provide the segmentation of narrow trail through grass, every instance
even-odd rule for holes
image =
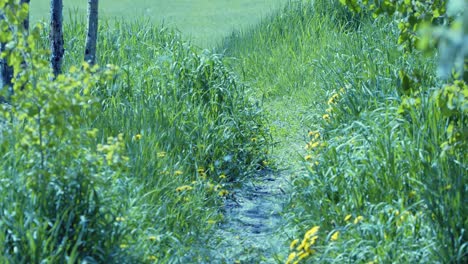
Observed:
[[[272,170],[262,171],[243,182],[243,186],[235,191],[233,200],[227,202],[224,223],[217,232],[219,242],[217,253],[225,263],[283,263],[288,257],[290,243],[296,235],[298,226],[292,223],[289,206],[294,206],[294,193],[293,184],[295,179],[308,173],[304,162],[305,146],[311,125],[322,119],[324,102],[328,99],[327,87],[321,85],[321,68],[312,67],[315,58],[320,58],[324,47],[328,47],[330,37],[323,21],[317,22],[317,18],[301,11],[303,7],[299,4],[289,6],[279,15],[267,20],[253,28],[251,32],[244,32],[226,41],[227,55],[235,57],[234,67],[240,77],[252,87],[254,100],[262,101],[262,107],[267,117],[273,143],[269,163]],[[289,30],[283,30],[287,25]]]
[[[287,211],[285,207],[289,204],[290,196],[290,179],[299,173],[303,172],[303,167],[298,156],[301,151],[304,132],[300,112],[305,110],[305,105],[298,105],[296,101],[294,107],[288,111],[283,111],[291,105],[293,98],[279,97],[265,103],[264,107],[273,133],[274,146],[269,161],[274,169],[267,169],[260,171],[249,179],[243,182],[239,189],[234,190],[233,198],[226,201],[225,208],[225,222],[217,232],[218,242],[217,255],[224,261],[229,263],[269,263],[282,262],[287,254],[289,237],[287,227],[287,222],[283,214]]]

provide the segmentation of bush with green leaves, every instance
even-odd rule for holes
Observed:
[[[80,69],[74,68],[52,80],[52,73],[46,60],[48,53],[36,45],[41,36],[41,27],[36,27],[29,33],[20,26],[27,13],[27,5],[18,5],[14,2],[2,2],[1,10],[5,12],[5,18],[2,22],[0,37],[6,48],[1,56],[14,68],[13,95],[5,86],[2,95],[9,100],[1,105],[0,119],[1,125],[0,146],[1,160],[1,184],[0,241],[1,261],[8,263],[37,263],[45,261],[53,263],[66,262],[73,263],[79,261],[98,262],[109,261],[118,254],[122,230],[114,223],[121,206],[112,202],[119,194],[112,189],[117,179],[126,174],[128,158],[125,154],[123,136],[109,137],[105,143],[99,144],[98,129],[82,125],[95,118],[99,108],[99,100],[91,93],[96,86],[111,80],[115,73],[115,68],[111,66],[101,69],[97,67],[91,68],[85,64]]]

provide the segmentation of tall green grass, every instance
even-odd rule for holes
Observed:
[[[173,31],[141,22],[118,22],[101,25],[98,52],[100,65],[113,64],[119,66],[96,69],[81,66],[85,29],[81,21],[71,19],[65,30],[66,54],[65,75],[52,82],[47,76],[47,64],[29,65],[25,75],[40,82],[28,81],[24,92],[18,91],[11,105],[2,104],[0,146],[1,161],[0,192],[0,261],[6,263],[73,262],[174,263],[200,263],[213,261],[212,231],[223,218],[220,208],[232,182],[242,182],[254,170],[262,166],[270,131],[275,141],[286,137],[276,149],[286,163],[300,162],[306,173],[292,173],[289,211],[284,212],[285,229],[291,236],[289,262],[299,261],[332,263],[423,262],[466,262],[466,152],[446,144],[448,123],[430,94],[441,82],[435,78],[435,60],[418,55],[403,57],[398,49],[396,28],[390,19],[373,20],[365,16],[355,17],[334,1],[289,1],[285,8],[250,30],[234,33],[219,49],[224,55],[199,50],[183,40]],[[416,67],[421,70],[419,99],[403,96],[398,71]],[[268,125],[260,105],[266,110],[266,117],[278,121]],[[299,153],[288,149],[298,145],[306,149]],[[27,58],[40,62],[43,52]],[[37,47],[47,47],[43,37]]]
[[[2,105],[1,167],[1,186],[0,239],[1,261],[7,263],[37,263],[48,261],[54,263],[77,262],[168,263],[204,262],[212,253],[212,249],[207,247],[211,232],[223,218],[219,208],[229,191],[230,183],[238,181],[259,167],[263,158],[267,135],[262,114],[258,106],[246,96],[246,88],[224,65],[220,55],[197,49],[168,29],[141,22],[115,22],[111,27],[104,22],[99,29],[98,52],[100,65],[117,65],[117,70],[81,67],[85,27],[80,21],[72,19],[65,27],[65,75],[52,82],[35,82],[34,78],[47,80],[47,64],[36,64],[37,68],[28,68],[28,89],[18,91],[12,102],[13,112],[7,105]],[[38,139],[39,145],[33,144],[34,148],[20,148],[25,141]],[[31,116],[26,126],[17,120],[24,118],[24,114],[16,114],[17,110]],[[89,97],[81,97],[80,88],[89,85]],[[42,137],[55,144],[53,149],[44,148]],[[47,46],[44,36],[36,45],[38,49]],[[32,120],[46,120],[47,128]],[[92,76],[107,76],[95,82]],[[84,109],[85,102],[95,102],[88,108]],[[45,58],[43,53],[35,54],[36,58]],[[39,114],[33,109],[37,104]],[[43,178],[42,174],[55,176]]]
[[[273,124],[273,135],[279,137],[287,133],[302,132],[305,149],[302,161],[308,172],[304,175],[292,175],[291,211],[285,213],[289,221],[289,227],[297,232],[291,239],[298,238],[313,226],[320,226],[316,241],[306,234],[302,241],[306,248],[292,245],[289,264],[300,259],[315,262],[359,263],[414,262],[464,262],[466,258],[466,195],[466,153],[462,150],[444,150],[447,122],[430,93],[441,82],[435,78],[435,59],[422,57],[419,53],[408,57],[402,57],[397,44],[397,28],[389,18],[375,20],[365,16],[355,17],[334,1],[291,1],[284,11],[251,30],[233,35],[226,43],[227,53],[237,58],[234,65],[241,76],[258,87],[258,95],[264,99],[266,107],[272,115],[288,115],[298,120],[293,128],[278,134]],[[401,92],[398,71],[403,68],[420,69],[421,100],[407,98]],[[289,102],[289,106],[277,107],[283,101]],[[315,234],[312,228],[308,234]]]

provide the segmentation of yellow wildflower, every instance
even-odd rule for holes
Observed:
[[[135,140],[137,141],[141,139],[142,137],[142,135],[140,134],[136,134],[134,137]]]
[[[329,120],[330,119],[330,115],[329,114],[325,114],[321,117],[325,120]]]
[[[328,103],[329,105],[334,104],[335,104],[339,96],[340,95],[336,93],[334,94],[329,98]]]
[[[351,219],[352,216],[353,215],[349,214],[345,216],[344,221],[347,222]]]
[[[222,174],[218,177],[221,179],[225,179],[228,177],[224,174]]]
[[[298,259],[299,261],[303,259],[308,257],[313,252],[302,252],[298,257]]]
[[[189,185],[183,185],[185,186],[181,186],[176,188],[176,192],[188,191],[193,189],[193,187]]]
[[[295,246],[296,246],[299,241],[299,239],[296,239],[292,241],[290,245],[290,250],[293,250]]]
[[[116,217],[116,221],[119,222],[124,222],[126,219],[123,217]]]
[[[316,141],[318,142],[315,142],[312,144],[310,146],[311,149],[318,148],[316,147],[320,146],[320,142]]]
[[[296,257],[297,253],[296,255],[296,252],[291,252],[288,257],[287,262],[286,260],[286,264],[288,264],[292,263],[292,262]]]
[[[309,229],[306,233],[304,237],[307,238],[309,238],[317,234],[320,228],[320,226],[316,226],[312,227],[310,230]]]
[[[311,246],[312,244],[313,246],[318,238],[318,236],[316,235],[312,237],[309,239],[309,244],[307,248]]]
[[[158,158],[162,158],[166,156],[167,153],[163,151],[164,152],[158,152],[157,155]]]
[[[257,138],[253,137],[252,139],[251,137],[251,142],[255,143],[256,141],[257,143]]]
[[[307,155],[303,158],[307,161],[313,160],[312,159],[312,155]]]
[[[229,191],[225,190],[221,190],[218,194],[219,196],[224,197],[228,195],[229,193]]]
[[[338,238],[340,233],[341,232],[338,231],[334,232],[330,239],[332,241],[336,241]]]
[[[307,134],[311,137],[318,138],[320,135],[319,131],[317,130],[315,131],[311,131]]]
[[[303,239],[301,243],[296,249],[297,251],[301,251],[307,248],[308,247],[308,243],[307,239]]]
[[[153,236],[149,236],[148,239],[151,241],[156,241],[157,239],[157,237],[152,235]]]
[[[177,170],[173,173],[177,176],[184,174],[183,173],[183,171],[179,170]]]
[[[359,216],[355,218],[354,223],[355,224],[357,224],[363,220],[363,216]]]

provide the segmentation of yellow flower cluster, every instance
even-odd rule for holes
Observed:
[[[142,135],[141,134],[137,134],[132,138],[136,141],[139,141],[142,137]]]
[[[358,224],[359,223],[364,219],[362,215],[361,217],[360,215],[356,217],[353,222],[354,224]],[[352,216],[353,215],[349,214],[345,216],[344,220],[345,222],[349,222],[351,220]]]
[[[308,150],[312,150],[320,146],[320,140],[319,142],[320,134],[318,131],[310,131],[308,134],[311,139],[309,143],[306,144],[305,149]]]
[[[197,171],[199,175],[202,179],[206,179],[207,178],[207,174],[205,168],[201,167],[200,166],[197,170]]]
[[[329,98],[327,103],[329,107],[325,110],[327,112],[322,117],[324,120],[329,121],[332,113],[333,111],[333,105],[337,104],[340,97],[342,95],[345,93],[345,89],[343,88],[341,88],[339,92],[337,92],[333,93],[331,97]]]
[[[315,253],[314,246],[317,247],[316,243],[319,238],[319,234],[320,226],[315,226],[308,230],[305,234],[302,240],[296,239],[293,240],[290,245],[290,253],[287,260],[286,259],[286,264],[297,264],[310,256]],[[340,236],[340,231],[334,230],[329,233],[328,237],[329,237],[328,241],[333,242],[338,240]],[[346,223],[351,219],[351,215],[347,215],[345,218]],[[361,221],[363,219],[360,215],[355,222]]]
[[[193,187],[189,185],[184,185],[176,188],[176,192],[178,192],[189,191],[193,189]]]
[[[290,246],[291,253],[289,255],[286,264],[298,264],[301,260],[305,259],[315,252],[312,248],[316,242],[318,238],[318,232],[321,226],[315,226],[308,230],[305,234],[301,243],[297,246],[299,239],[293,240]]]
[[[224,197],[228,195],[229,193],[229,191],[228,191],[224,189],[218,192],[218,194],[219,196]]]
[[[334,93],[329,99],[328,101],[328,105],[331,105],[336,104],[339,98],[339,94],[338,93]]]
[[[310,142],[306,144],[305,149],[311,151],[316,151],[320,149],[321,148],[326,146],[326,143],[320,141],[321,136],[319,132],[320,131],[310,131],[308,134],[310,138]],[[308,161],[312,162],[314,160],[314,156],[310,154],[304,157],[305,160]],[[316,166],[318,163],[319,162],[315,162]]]

